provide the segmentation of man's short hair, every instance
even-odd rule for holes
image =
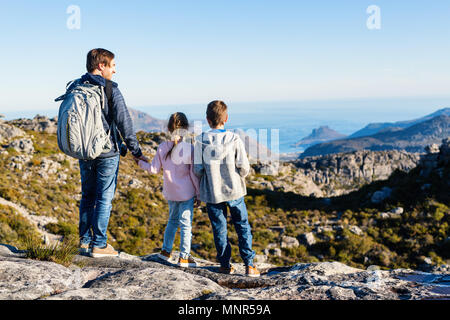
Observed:
[[[111,60],[113,60],[115,56],[114,53],[111,52],[105,49],[100,48],[96,48],[89,51],[87,55],[87,59],[86,66],[88,72],[91,73],[97,69],[99,64],[105,64],[106,66],[110,66]]]
[[[216,127],[221,125],[225,123],[227,116],[227,105],[222,101],[218,100],[214,100],[208,104],[206,114],[207,118],[211,123],[213,127]]]

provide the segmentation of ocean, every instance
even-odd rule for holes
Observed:
[[[265,144],[269,149],[283,153],[291,153],[302,152],[303,148],[296,148],[291,145],[312,133],[312,130],[321,126],[327,126],[345,135],[349,135],[373,122],[391,122],[415,119],[431,113],[441,108],[450,106],[450,98],[406,98],[384,99],[366,99],[287,102],[227,102],[229,110],[229,119],[225,127],[231,129],[254,130],[258,133],[260,129],[267,132],[267,139],[260,139],[259,142]],[[205,120],[206,104],[197,104],[181,105],[130,106],[133,108],[147,113],[153,117],[167,120],[172,112],[184,112],[190,121]],[[53,110],[0,111],[8,120],[22,117],[31,118],[38,114],[52,117],[57,115],[57,105]],[[278,130],[278,144],[270,139],[272,130]]]
[[[409,120],[422,117],[437,110],[450,105],[450,98],[436,99],[418,99],[375,99],[336,101],[271,102],[253,103],[227,103],[229,110],[229,119],[225,127],[232,129],[240,128],[245,131],[253,128],[257,133],[261,129],[266,129],[268,138],[258,142],[265,144],[273,151],[272,145],[276,147],[280,153],[296,153],[304,151],[304,149],[291,146],[301,139],[311,134],[312,130],[321,126],[326,126],[345,135],[349,135],[361,129],[370,123],[377,122],[391,122]],[[161,119],[168,119],[172,112],[184,112],[190,121],[205,119],[206,105],[193,105],[182,105],[135,107],[139,110]],[[271,132],[274,128],[278,130],[278,146],[270,140]]]

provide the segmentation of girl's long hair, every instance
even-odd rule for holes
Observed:
[[[176,112],[170,116],[168,123],[168,131],[172,134],[177,130],[181,129],[188,130],[189,126],[189,123],[187,118],[185,114],[181,112]],[[166,160],[168,158],[167,157],[171,155],[172,151],[174,148],[178,143],[178,139],[175,139],[172,147],[168,152],[165,157]]]

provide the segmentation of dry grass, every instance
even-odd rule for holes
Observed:
[[[78,240],[72,236],[63,238],[65,239],[61,242],[56,242],[50,245],[45,245],[31,238],[27,238],[26,243],[26,258],[43,261],[49,261],[57,263],[67,267],[72,264],[73,258],[78,252]]]

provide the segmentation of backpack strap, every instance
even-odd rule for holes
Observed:
[[[120,152],[118,141],[116,126],[114,119],[113,97],[112,90],[113,86],[111,80],[106,80],[105,90],[105,94],[107,98],[109,112],[107,113],[111,115],[112,122],[111,123],[110,131],[112,130],[114,136],[114,140],[116,145],[116,149]]]
[[[111,111],[113,104],[112,97],[113,99],[112,90],[112,82],[110,80],[106,80],[105,91],[106,96],[108,101],[109,110]]]

